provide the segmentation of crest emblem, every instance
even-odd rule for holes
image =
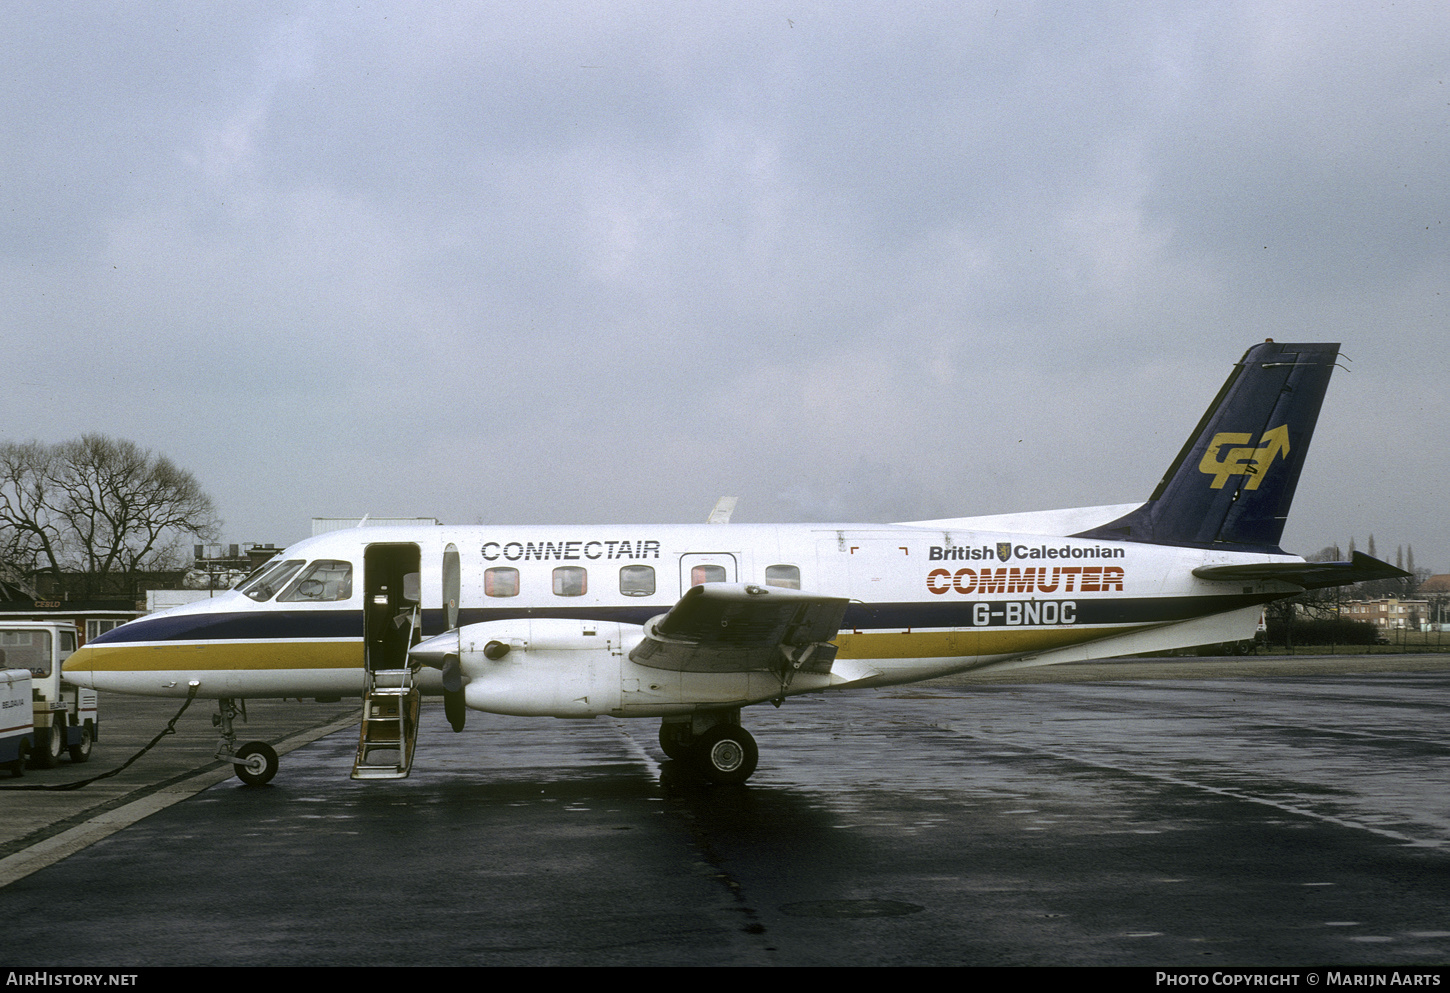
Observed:
[[[1010,560],[1012,547],[1010,542],[998,542],[996,546],[996,553],[999,560],[1005,563]]]

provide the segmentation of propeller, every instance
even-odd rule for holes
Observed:
[[[444,676],[444,712],[454,731],[463,731],[464,720],[468,715],[468,707],[463,704],[463,665],[460,661],[460,642],[458,638],[458,598],[464,590],[457,545],[450,544],[444,551],[444,609],[448,619],[448,631],[413,646],[413,650],[407,653],[412,660],[440,671]]]
[[[410,660],[417,664],[440,670],[444,692],[445,712],[455,731],[461,731],[466,713],[463,690],[463,675],[460,658],[460,637],[456,627],[444,633],[427,639],[412,647],[409,652]]]

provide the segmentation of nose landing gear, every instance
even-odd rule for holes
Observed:
[[[278,771],[279,759],[274,749],[265,742],[255,741],[245,743],[240,749],[236,748],[236,734],[232,723],[237,716],[246,721],[245,702],[239,707],[235,698],[218,698],[218,714],[212,715],[213,726],[219,728],[222,738],[217,747],[215,758],[232,763],[239,779],[248,786],[262,786],[270,782]]]

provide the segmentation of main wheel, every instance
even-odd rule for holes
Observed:
[[[721,724],[711,728],[698,738],[694,754],[703,775],[712,782],[723,785],[744,783],[755,770],[758,762],[758,747],[749,732],[738,726]]]
[[[250,786],[260,786],[269,783],[278,771],[279,761],[275,749],[263,742],[249,742],[241,747],[236,753],[236,758],[242,761],[235,766],[237,777]]]
[[[35,768],[50,769],[57,766],[64,748],[65,729],[59,725],[53,725],[48,728],[35,728],[37,743],[36,750],[32,757],[32,763]]]
[[[668,722],[660,724],[659,741],[661,749],[667,757],[673,760],[684,760],[688,758],[693,748],[694,740],[690,732],[690,724],[686,722]]]

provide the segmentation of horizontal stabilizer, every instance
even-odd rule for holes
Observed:
[[[1349,562],[1283,562],[1234,565],[1202,566],[1193,570],[1195,577],[1214,581],[1254,581],[1277,580],[1297,585],[1309,590],[1347,585],[1367,581],[1401,578],[1412,574],[1357,551]]]
[[[836,650],[830,642],[838,633],[849,600],[827,597],[784,588],[739,584],[710,583],[690,588],[669,612],[646,623],[645,638],[629,655],[638,664],[660,669],[695,672],[735,672],[796,670],[828,672]]]

